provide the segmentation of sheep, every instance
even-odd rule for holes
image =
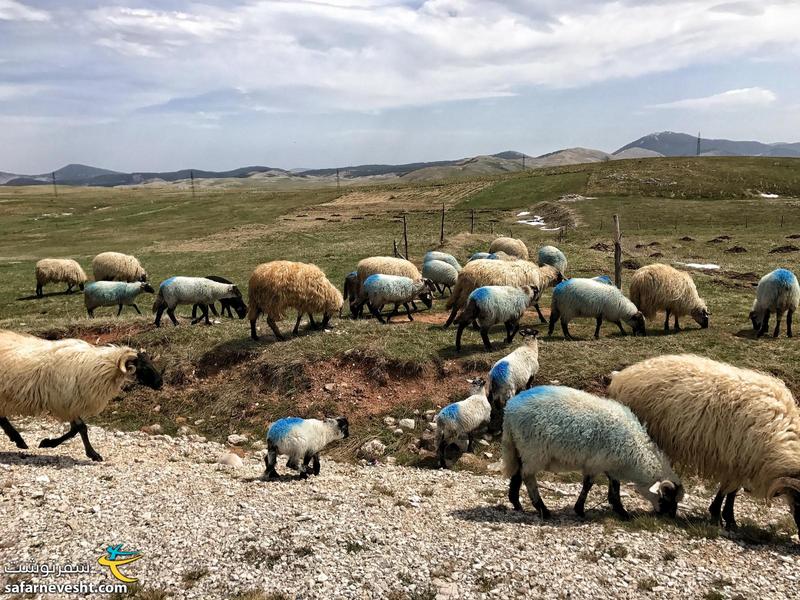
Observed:
[[[450,447],[455,446],[457,450],[456,456],[460,454],[463,440],[467,440],[466,451],[473,451],[474,435],[489,424],[491,409],[486,393],[486,381],[480,377],[469,381],[471,385],[470,395],[464,400],[452,403],[442,409],[436,416],[436,441],[438,462],[441,468],[447,468],[446,457],[446,452]]]
[[[531,501],[542,519],[550,518],[550,513],[539,495],[536,474],[542,470],[557,472],[580,470],[583,474],[583,486],[573,510],[582,519],[585,515],[585,501],[597,475],[605,473],[609,480],[608,499],[614,511],[623,519],[630,518],[620,499],[620,480],[632,481],[638,492],[652,503],[658,514],[676,515],[678,503],[683,496],[683,485],[664,454],[649,437],[645,429],[631,410],[615,401],[563,386],[536,386],[518,394],[507,403],[503,420],[502,457],[504,474],[510,479],[508,498],[516,510],[523,510],[518,497],[523,480]]]
[[[471,262],[475,260],[482,260],[491,259],[492,254],[488,252],[476,252],[471,255],[467,262]]]
[[[499,251],[502,251],[510,255],[526,260],[529,258],[529,253],[527,247],[523,241],[521,240],[509,237],[497,237],[491,244],[489,250],[490,253],[495,253]]]
[[[506,328],[506,343],[511,343],[519,328],[519,322],[528,306],[532,303],[538,294],[536,286],[524,286],[520,288],[509,286],[485,286],[471,292],[466,306],[456,320],[458,325],[455,344],[457,353],[461,351],[461,339],[463,331],[470,322],[475,321],[479,324],[481,337],[487,350],[491,350],[491,343],[488,336],[489,328],[498,323],[504,323]]]
[[[724,498],[726,504],[721,514],[728,529],[735,529],[734,500],[739,489],[744,486],[755,496],[769,500],[778,495],[786,496],[796,524],[800,530],[800,411],[792,394],[782,381],[770,375],[693,355],[665,355],[642,361],[613,374],[608,391],[609,395],[627,406],[645,423],[649,433],[671,459],[689,471],[719,483],[719,490],[709,508],[714,521],[721,525],[720,512]]]
[[[103,306],[118,306],[117,317],[121,314],[124,306],[132,306],[138,314],[142,314],[135,302],[137,296],[142,293],[156,293],[148,282],[135,282],[97,281],[87,285],[84,290],[84,301],[89,317],[93,319],[95,308]]]
[[[635,271],[631,279],[629,294],[631,300],[647,319],[653,319],[658,311],[664,310],[666,314],[664,329],[665,333],[669,333],[669,321],[670,315],[674,316],[674,332],[681,331],[678,318],[688,314],[704,329],[709,326],[709,312],[705,302],[699,297],[696,287],[690,274],[676,269],[669,265],[658,263],[642,267]]]
[[[537,262],[540,267],[547,265],[550,265],[556,268],[562,275],[566,275],[567,269],[567,259],[563,252],[559,249],[551,245],[547,245],[539,248],[537,255]]]
[[[600,276],[593,277],[592,280],[600,282],[607,285],[614,285],[612,280],[611,279],[608,275],[598,275]]]
[[[514,255],[511,255],[503,251],[497,251],[488,255],[487,259],[492,260],[507,261],[505,262],[511,261],[524,260]]]
[[[239,319],[244,319],[247,313],[247,306],[239,296],[232,298],[224,298],[220,300],[221,306],[221,310],[218,314],[214,303],[209,304],[208,308],[215,317],[220,315],[225,316],[226,312],[229,318],[233,318],[233,311],[235,311]],[[204,278],[220,283],[227,284],[232,284],[233,282],[220,276],[210,275]],[[202,311],[203,304],[195,303],[192,309],[192,319],[196,318],[197,309]]]
[[[428,279],[420,278],[415,280],[405,277],[389,275],[375,274],[367,278],[363,283],[358,309],[359,313],[364,303],[367,302],[370,312],[382,323],[388,323],[392,317],[396,315],[401,304],[405,307],[408,320],[413,321],[409,304],[413,299],[419,297],[428,308],[432,307],[432,296],[431,292],[435,289],[433,283]],[[394,303],[393,312],[384,319],[380,312],[386,303]]]
[[[345,302],[348,302],[352,310],[353,305],[357,302],[359,298],[360,286],[357,271],[352,271],[346,275],[343,286],[343,298]]]
[[[562,329],[565,339],[574,340],[568,329],[568,322],[577,317],[596,317],[595,339],[599,338],[600,329],[603,319],[610,321],[618,326],[622,334],[627,335],[621,323],[624,321],[632,327],[634,335],[646,335],[644,317],[634,304],[621,293],[616,287],[591,279],[571,278],[557,285],[553,292],[548,335],[552,336],[555,324],[560,319]]]
[[[116,252],[103,252],[94,257],[92,264],[92,268],[95,280],[120,281],[128,282],[147,281],[147,274],[136,257]]]
[[[323,421],[316,419],[306,419],[295,417],[287,417],[274,422],[267,430],[267,454],[265,458],[266,469],[263,476],[264,480],[274,480],[280,477],[276,470],[277,455],[288,455],[287,468],[299,471],[301,479],[307,479],[309,472],[309,463],[313,461],[311,473],[318,476],[320,472],[319,452],[332,441],[347,438],[349,434],[349,423],[346,417],[327,418]]]
[[[430,260],[423,263],[422,276],[432,281],[443,298],[445,289],[452,294],[452,287],[455,286],[458,276],[458,270],[448,263],[440,260]]]
[[[519,333],[524,339],[525,343],[495,363],[489,373],[489,388],[488,397],[492,411],[489,429],[491,433],[501,430],[503,413],[505,406],[510,399],[522,390],[530,388],[539,369],[538,330],[523,328]]]
[[[210,325],[208,306],[216,301],[225,298],[241,298],[241,293],[236,285],[220,283],[201,277],[192,277],[176,276],[163,281],[160,286],[153,308],[155,315],[155,326],[160,327],[162,315],[165,310],[175,327],[179,324],[173,310],[180,304],[200,304],[203,313],[201,317],[193,318],[192,324],[197,324],[201,319],[205,319],[206,324]]]
[[[445,262],[451,265],[458,272],[460,272],[462,268],[460,264],[456,258],[450,254],[442,252],[436,251],[430,251],[425,254],[423,260],[423,264],[433,260],[437,260]]]
[[[783,314],[786,311],[787,336],[792,338],[792,317],[800,302],[800,287],[797,279],[793,272],[780,268],[762,277],[758,284],[756,292],[756,298],[749,316],[759,338],[768,331],[770,315],[773,310],[776,314],[776,325],[773,336],[778,338]]]
[[[135,378],[137,382],[157,390],[162,387],[162,374],[157,371],[147,354],[124,346],[94,346],[82,340],[74,339],[47,341],[30,335],[0,330],[0,401],[0,427],[18,448],[24,449],[28,447],[19,433],[8,420],[9,415],[34,416],[48,413],[57,419],[70,423],[70,431],[58,438],[41,440],[39,448],[54,448],[78,434],[81,436],[87,457],[94,461],[103,461],[102,456],[91,447],[84,418],[101,413],[110,400],[119,395],[124,384]]]
[[[35,266],[36,288],[35,293],[37,297],[43,297],[43,286],[49,283],[57,283],[62,282],[68,285],[66,292],[67,294],[72,293],[73,286],[78,286],[81,291],[84,290],[84,285],[87,280],[87,276],[81,267],[75,260],[69,259],[46,258],[38,261]]]
[[[444,325],[445,329],[452,324],[458,311],[466,305],[470,293],[481,286],[498,285],[507,285],[518,286],[529,285],[538,288],[539,294],[553,284],[562,281],[562,275],[552,266],[539,267],[525,260],[519,260],[510,262],[481,259],[467,263],[460,274],[446,305],[452,311]],[[541,321],[546,323],[539,306],[537,296],[534,305]]]
[[[392,257],[378,256],[364,258],[357,264],[358,286],[357,292],[359,297],[361,296],[361,287],[369,275],[378,274],[391,275],[407,277],[414,280],[420,279],[422,275],[415,265],[406,259]],[[363,304],[358,302],[359,311],[353,312],[353,316],[357,318],[363,315]],[[414,310],[416,310],[416,305],[412,300],[411,305]]]
[[[287,307],[298,311],[298,317],[292,334],[297,335],[301,316],[306,313],[323,313],[321,328],[329,328],[329,320],[335,314],[339,314],[343,305],[343,296],[316,265],[282,260],[264,263],[256,267],[249,280],[249,303],[248,316],[251,326],[251,339],[258,340],[256,325],[257,320],[263,313],[277,340],[285,340],[275,322],[284,319]]]

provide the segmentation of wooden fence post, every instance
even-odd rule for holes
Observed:
[[[406,215],[404,212],[403,217],[403,228],[404,248],[405,254],[404,258],[408,261],[409,254],[408,247],[408,243],[407,224]]]
[[[441,216],[440,240],[440,245],[443,245],[445,236],[445,205],[446,204],[442,203]]]
[[[614,240],[615,284],[617,288],[621,289],[622,285],[621,272],[621,257],[622,253],[621,246],[621,236],[619,218],[617,214],[613,215],[614,231]]]
[[[470,230],[470,234],[474,234],[474,231],[475,209],[471,209],[471,219]]]

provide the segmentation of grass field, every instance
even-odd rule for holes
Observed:
[[[95,320],[86,319],[81,295],[63,295],[57,285],[46,289],[44,299],[33,299],[35,260],[48,256],[74,257],[89,271],[92,255],[111,249],[137,254],[156,283],[172,275],[225,275],[245,288],[250,271],[261,262],[282,258],[317,263],[337,286],[361,257],[391,254],[393,239],[402,245],[401,211],[407,211],[410,258],[419,263],[425,251],[439,247],[440,206],[447,207],[445,248],[464,261],[474,251],[485,249],[495,234],[513,232],[533,249],[547,242],[560,244],[570,260],[570,276],[592,276],[613,271],[611,216],[620,214],[625,260],[632,266],[653,262],[717,263],[720,271],[694,273],[696,285],[712,311],[711,329],[701,331],[688,319],[681,334],[662,335],[662,320],[649,324],[648,338],[623,338],[606,326],[599,341],[592,340],[593,322],[576,322],[571,328],[583,341],[567,343],[559,335],[541,340],[539,382],[557,381],[586,389],[602,390],[606,374],[643,358],[664,353],[693,352],[775,373],[800,392],[798,341],[785,338],[754,340],[747,319],[757,278],[780,265],[796,270],[798,251],[770,253],[781,246],[800,246],[791,236],[800,233],[800,159],[703,158],[620,161],[526,172],[503,178],[433,184],[399,184],[303,190],[203,190],[193,196],[189,190],[61,188],[56,198],[48,187],[0,188],[0,327],[56,336],[80,336],[92,341],[125,343],[149,349],[167,369],[167,384],[158,394],[136,388],[106,411],[100,420],[128,429],[159,422],[168,434],[185,421],[198,433],[220,439],[235,431],[260,438],[269,420],[289,414],[312,416],[337,412],[353,416],[353,437],[336,452],[347,458],[368,436],[379,435],[403,462],[418,460],[407,448],[411,435],[395,437],[382,426],[382,417],[434,408],[465,394],[467,376],[483,373],[509,349],[498,343],[492,353],[484,353],[477,334],[467,330],[462,355],[453,353],[453,331],[443,331],[444,300],[408,324],[403,317],[388,327],[368,321],[336,320],[332,333],[309,332],[282,344],[265,334],[260,343],[250,342],[247,322],[224,319],[218,325],[153,328],[151,315],[127,312],[115,319],[115,309],[99,309]],[[550,226],[566,226],[564,237],[516,222],[522,210],[543,216]],[[558,201],[563,194],[579,194],[593,199]],[[333,393],[322,389],[327,382],[336,384]],[[468,233],[473,209],[476,231]],[[762,198],[761,193],[779,194],[780,198]],[[550,294],[546,291],[542,306],[548,307]]]

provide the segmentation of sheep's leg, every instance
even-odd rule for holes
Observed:
[[[622,520],[627,520],[631,517],[622,504],[620,496],[620,482],[612,478],[610,474],[606,473],[609,479],[608,500],[614,511]]]
[[[558,320],[560,315],[559,311],[555,308],[551,308],[551,314],[550,321],[548,331],[548,336],[552,336],[554,330],[555,324]]]
[[[292,332],[295,337],[299,334],[299,328],[302,316],[302,312],[298,312],[297,318],[296,321],[294,328]]]
[[[16,446],[21,449],[28,449],[28,447],[21,435],[13,426],[6,417],[0,417],[0,427]]]
[[[72,284],[68,284],[68,286],[65,292],[66,294],[70,294],[73,292],[72,287],[73,289],[73,285]]]
[[[792,337],[792,320],[793,312],[791,309],[787,311],[786,323],[787,329],[787,337]]]
[[[160,328],[161,320],[165,308],[164,306],[159,306],[159,307],[156,314],[155,321],[155,326]]]
[[[600,315],[596,317],[596,327],[594,335],[595,339],[599,339],[599,336],[602,323],[603,320],[602,315]]]
[[[141,311],[135,303],[134,303],[129,306],[132,306],[134,308],[137,313],[137,314],[142,315]]]
[[[446,321],[444,325],[444,328],[448,328],[453,322],[455,319],[458,312],[458,305],[454,304],[451,310],[451,312]]]
[[[320,325],[320,329],[324,330],[327,329],[331,329],[334,327],[329,325],[330,317],[330,315],[324,312],[323,317]]]
[[[550,511],[545,505],[539,493],[537,480],[536,479],[535,474],[531,474],[523,478],[523,479],[527,489],[530,500],[542,519],[549,519],[551,515]]]
[[[178,321],[175,315],[175,308],[167,308],[167,313],[172,322],[173,322],[174,326],[178,326]]]
[[[314,330],[318,330],[319,328],[318,324],[316,322],[312,313],[308,313],[309,321],[309,327]]]
[[[192,309],[192,319],[194,319],[196,318],[198,309],[200,305],[198,304],[200,303],[194,303]]]
[[[303,471],[301,472],[305,472],[307,477],[308,476],[309,470],[309,465],[312,459],[312,455],[307,453],[304,457],[303,462]]]
[[[205,324],[210,326],[211,324],[209,317],[209,305],[203,305],[202,307],[203,315],[203,319],[205,322]]]
[[[512,321],[507,322],[507,343],[512,343],[514,338],[519,330],[519,325],[518,321]],[[510,329],[508,324],[508,323],[510,323]]]
[[[773,337],[777,338],[779,336],[780,332],[780,328],[783,317],[783,315],[782,311],[776,311],[776,325],[774,330]]]
[[[534,305],[535,308],[539,317],[541,323],[546,324],[548,323],[543,314],[537,301]]]
[[[388,323],[391,321],[392,317],[396,316],[399,312],[399,304],[395,303],[392,311],[386,318],[386,323]]]
[[[43,286],[41,285],[37,285],[36,287],[36,291],[35,295],[38,297],[42,297],[43,295]]]
[[[268,452],[264,459],[266,468],[263,477],[263,479],[268,481],[278,479],[280,477],[276,470],[277,456],[277,449],[269,443],[268,446]]]
[[[272,317],[268,316],[267,318],[267,322],[273,333],[278,340],[283,341],[286,339],[284,337],[281,333],[276,323]]]
[[[468,441],[467,448],[467,452],[473,453],[474,449],[474,437],[472,433],[469,433],[467,437]]]
[[[258,341],[259,337],[258,338],[256,324],[257,320],[262,313],[262,312],[259,308],[256,312],[255,317],[250,321],[251,329],[251,337],[254,341]]]
[[[674,315],[674,332],[678,332],[682,329],[680,326],[678,319],[678,314]]]
[[[117,315],[115,316],[119,317],[123,309],[123,305],[119,303]]]
[[[455,345],[456,349],[456,353],[461,351],[461,340],[463,332],[467,325],[469,321],[464,321],[459,323],[456,335]]]
[[[584,518],[585,516],[585,502],[594,483],[594,478],[590,475],[585,475],[583,479],[583,486],[578,498],[574,507],[574,511],[579,517]]]
[[[506,331],[506,343],[510,343],[511,341],[511,336],[512,326],[510,321],[506,321],[504,324]]]
[[[319,453],[315,453],[312,457],[312,471],[315,476],[319,475],[320,471],[320,464]]]
[[[404,303],[404,306],[406,310],[406,314],[408,318],[409,321],[413,321],[414,320],[412,314],[411,315],[411,310],[408,303]]]
[[[510,479],[509,484],[508,498],[515,510],[522,511],[523,509],[519,499],[519,494],[522,483],[521,467]]]
[[[296,462],[296,467],[299,473],[299,478],[304,480],[308,478],[307,465],[308,464],[305,457],[303,463]]]
[[[565,319],[561,319],[561,325],[563,334],[565,339],[569,340],[573,340],[574,339],[571,335],[568,329],[568,324],[566,320]]]
[[[722,524],[721,519],[721,510],[723,502],[725,495],[721,487],[709,507],[709,512],[713,523],[719,526]]]
[[[93,461],[100,462],[104,460],[101,455],[95,451],[90,442],[88,436],[88,429],[85,423],[80,419],[78,419],[78,431],[83,443],[86,455],[89,458]]]
[[[491,350],[491,342],[488,336],[489,327],[481,327],[480,332],[481,338],[482,338],[485,349]]]
[[[47,438],[40,441],[39,448],[54,448],[71,439],[80,432],[76,421],[70,422],[70,429],[63,435],[57,438]]]
[[[768,330],[768,326],[770,315],[770,311],[766,310],[764,314],[764,318],[759,331],[757,337],[763,336]]]
[[[619,328],[621,333],[623,336],[627,336],[627,334],[623,326],[621,321],[616,321],[615,323],[618,327]]]
[[[216,309],[215,304],[216,303],[212,303],[208,305],[207,305],[213,316],[217,317],[220,315],[219,314]],[[223,317],[224,315],[225,307],[224,303],[221,309],[223,313]],[[228,310],[230,314],[230,306],[228,306]],[[232,315],[228,315],[231,316],[232,319]],[[222,300],[221,303],[222,305]]]
[[[92,308],[88,308],[87,311],[89,318],[94,318],[94,309]]]
[[[419,310],[415,302],[415,301],[412,300],[411,303],[411,305],[414,311],[416,312]]]
[[[445,443],[444,439],[439,439],[437,446],[437,457],[438,463],[440,468],[445,469],[447,468],[446,463],[445,456],[445,452],[447,444]]]
[[[370,303],[367,303],[368,307],[370,311],[380,323],[385,324],[387,322],[383,317],[378,309]]]
[[[738,489],[726,494],[725,503],[722,513],[722,517],[725,522],[725,528],[730,531],[737,530],[738,526],[735,520],[734,511],[734,506],[735,498],[738,492]]]
[[[664,324],[664,331],[665,333],[669,333],[670,328],[669,327],[670,311],[666,309],[666,316]]]

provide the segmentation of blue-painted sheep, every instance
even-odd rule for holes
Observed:
[[[622,518],[629,518],[619,496],[620,481],[632,481],[639,493],[652,503],[657,512],[674,516],[683,493],[681,481],[672,470],[668,460],[652,440],[631,410],[615,401],[563,386],[538,386],[517,395],[508,402],[505,410],[502,441],[502,457],[504,472],[509,479],[509,499],[515,509],[520,510],[519,491],[524,481],[531,501],[542,519],[551,516],[539,494],[536,472],[547,470],[552,472],[579,471],[584,474],[583,487],[574,508],[576,514],[583,518],[585,501],[597,475],[606,474],[609,480],[608,499],[614,511]]]
[[[455,343],[457,352],[461,351],[461,339],[463,331],[467,325],[474,321],[478,323],[482,340],[487,351],[491,349],[491,343],[488,336],[489,329],[495,324],[504,323],[507,335],[506,342],[511,343],[519,328],[519,321],[528,307],[534,300],[538,293],[537,288],[530,286],[524,286],[520,288],[511,286],[485,286],[471,292],[466,306],[456,320],[458,326]]]
[[[502,427],[502,421],[504,409],[508,401],[519,392],[531,387],[539,368],[538,331],[525,328],[520,331],[520,336],[524,337],[524,344],[495,363],[489,373],[489,388],[488,397],[492,411],[491,420],[489,428],[491,432],[498,432]]]
[[[613,282],[611,278],[607,275],[600,275],[593,278],[592,279],[592,280],[600,282],[607,285],[613,285]]]
[[[35,266],[36,288],[36,297],[43,297],[43,286],[49,283],[65,283],[68,285],[66,293],[72,293],[73,287],[78,286],[80,290],[84,290],[84,285],[87,280],[87,276],[81,267],[75,260],[69,259],[65,259],[46,258],[38,261]]]
[[[781,268],[769,273],[760,279],[756,292],[756,298],[749,316],[759,337],[767,332],[772,311],[776,314],[776,325],[773,336],[778,338],[782,316],[786,312],[787,336],[792,338],[792,318],[800,302],[800,286],[796,277],[793,272]]]
[[[95,308],[107,306],[118,306],[117,317],[121,314],[124,306],[132,306],[138,314],[142,314],[135,302],[140,293],[156,293],[148,282],[137,282],[97,281],[87,285],[84,290],[84,301],[89,317],[93,317]]]
[[[669,317],[674,315],[674,331],[680,331],[679,316],[690,315],[703,328],[709,327],[709,312],[705,302],[700,298],[690,273],[680,271],[669,265],[657,263],[642,267],[634,272],[630,284],[630,299],[648,320],[653,319],[658,311],[665,311],[666,315],[664,331],[669,333]]]
[[[308,478],[309,464],[313,461],[311,473],[318,476],[320,469],[319,452],[332,441],[347,438],[349,434],[349,425],[346,417],[328,418],[323,421],[316,419],[304,419],[296,417],[287,417],[274,422],[269,428],[267,434],[267,454],[265,458],[266,469],[262,479],[271,480],[280,478],[276,470],[277,455],[287,455],[287,468],[299,471],[301,479]]]
[[[438,251],[430,251],[425,254],[423,260],[423,264],[430,261],[435,260],[441,261],[445,262],[449,264],[458,272],[460,272],[462,268],[460,264],[456,258],[450,254]]]
[[[454,448],[455,452],[450,453],[457,459],[466,440],[466,451],[472,451],[474,443],[474,435],[484,429],[489,424],[491,409],[486,393],[486,381],[479,378],[470,381],[471,387],[469,398],[450,404],[440,411],[436,417],[437,458],[441,468],[447,468],[448,449]]]
[[[206,306],[215,317],[220,315],[225,316],[226,312],[229,318],[233,318],[233,311],[235,311],[239,319],[244,319],[247,313],[247,306],[244,302],[241,297],[236,297],[232,298],[224,298],[220,300],[221,310],[218,314],[214,302]],[[210,275],[205,278],[219,283],[228,284],[233,284],[233,282],[221,276]],[[195,303],[192,309],[192,318],[195,319],[199,310],[203,311],[203,304]]]
[[[103,252],[94,257],[92,264],[93,273],[96,281],[105,281],[142,282],[147,281],[147,274],[136,257],[116,252]]]
[[[572,278],[557,285],[553,292],[549,330],[548,334],[552,336],[556,322],[560,320],[564,337],[568,339],[573,339],[568,329],[568,322],[577,317],[592,317],[596,319],[595,338],[599,338],[601,324],[604,319],[616,324],[624,336],[626,333],[622,325],[623,320],[632,327],[634,335],[646,335],[644,317],[634,304],[621,293],[616,287],[591,279]]]
[[[369,276],[363,283],[358,311],[366,302],[371,313],[382,323],[388,323],[393,316],[397,314],[400,304],[405,307],[408,319],[413,321],[409,304],[416,298],[420,298],[428,308],[432,307],[432,292],[435,288],[430,280],[422,278],[414,280],[407,277],[377,274]],[[394,304],[393,312],[387,316],[385,320],[381,314],[381,310],[385,304]]]
[[[537,261],[539,266],[550,265],[556,268],[562,275],[566,275],[567,269],[567,259],[563,252],[559,249],[553,246],[548,245],[542,247],[538,250]]]
[[[458,276],[458,271],[450,264],[443,261],[433,259],[423,263],[422,276],[431,281],[443,297],[445,289],[452,294],[452,289],[456,284]]]
[[[203,310],[203,316],[192,319],[192,325],[205,318],[206,324],[210,324],[208,306],[218,300],[225,298],[241,298],[241,293],[235,285],[219,283],[202,277],[189,277],[179,276],[169,278],[161,283],[152,311],[156,313],[155,322],[156,327],[160,327],[162,315],[165,310],[175,326],[179,325],[173,310],[180,304],[200,304]]]

